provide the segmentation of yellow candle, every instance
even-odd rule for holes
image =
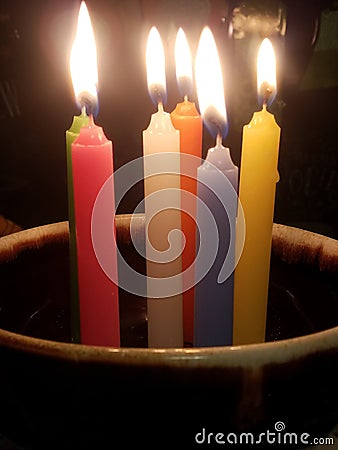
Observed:
[[[147,75],[149,92],[155,103],[158,103],[158,111],[152,115],[148,128],[143,131],[144,177],[145,215],[148,226],[146,242],[147,297],[148,347],[183,347],[182,282],[182,262],[180,254],[182,246],[181,234],[174,231],[181,229],[180,203],[180,140],[179,131],[174,128],[170,118],[170,114],[163,110],[163,100],[165,96],[165,68],[164,53],[161,40],[157,30],[154,26],[150,31],[147,46]]]
[[[267,111],[266,105],[268,95],[261,111],[254,113],[251,122],[243,128],[243,134],[239,190],[239,199],[243,207],[246,231],[245,240],[242,254],[235,271],[233,346],[261,342],[265,341],[266,318],[270,265],[270,259],[276,183],[279,179],[277,168],[278,164],[280,133],[280,128],[277,124],[273,115]],[[276,84],[275,78],[275,63],[272,46],[267,39],[263,41],[259,52],[257,69],[258,75],[258,89],[272,94],[275,90]],[[265,59],[262,52],[267,51]],[[261,76],[263,69],[265,75]],[[273,65],[274,71],[270,71]]]

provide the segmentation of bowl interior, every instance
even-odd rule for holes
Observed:
[[[40,239],[39,245],[19,246],[15,251],[15,257],[1,259],[0,282],[2,292],[0,303],[0,328],[23,335],[60,342],[71,342],[70,316],[68,227],[63,223],[59,228],[57,237],[52,233],[48,239]],[[336,271],[319,270],[317,265],[302,262],[286,263],[273,250],[271,263],[266,338],[266,342],[303,336],[338,326],[338,279]],[[146,299],[137,296],[120,289],[119,295],[120,307],[121,347],[147,347]],[[144,273],[145,263],[132,246],[124,224],[121,220],[117,225],[118,245],[123,256],[135,269]],[[144,239],[142,233],[142,223],[140,219],[140,228],[139,239]],[[17,233],[19,241],[22,233]]]

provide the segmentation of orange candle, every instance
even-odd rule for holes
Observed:
[[[189,101],[187,97],[191,94],[192,88],[192,70],[191,55],[188,43],[185,34],[180,27],[177,35],[175,47],[176,73],[178,85],[182,95],[184,97],[184,101],[177,104],[175,109],[171,112],[171,119],[174,127],[180,131],[181,174],[180,181],[180,187],[183,192],[181,198],[181,221],[182,231],[186,239],[185,246],[182,255],[182,270],[183,272],[191,266],[195,258],[196,244],[196,226],[195,221],[196,209],[196,205],[194,200],[197,193],[197,169],[201,163],[202,149],[202,119],[196,108],[195,103]],[[194,274],[191,270],[189,273],[183,273],[183,321],[184,341],[186,345],[192,345],[193,341],[194,294],[194,288],[188,286],[193,286],[194,282]],[[184,196],[184,190],[194,196]],[[183,155],[193,155],[192,159]]]

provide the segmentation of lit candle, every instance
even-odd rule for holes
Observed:
[[[195,223],[196,205],[194,198],[197,192],[197,168],[200,164],[200,159],[202,156],[202,119],[196,108],[195,103],[188,100],[189,96],[192,92],[193,80],[191,54],[187,39],[184,31],[180,28],[177,34],[175,46],[176,77],[180,92],[184,99],[184,101],[177,104],[171,115],[171,119],[174,126],[180,133],[180,151],[181,155],[192,155],[196,158],[189,158],[181,157],[181,188],[183,192],[190,192],[192,196],[181,195],[181,212],[182,231],[186,239],[185,246],[182,255],[182,270],[184,271],[191,266],[195,258],[196,240],[196,227]],[[186,345],[193,344],[194,288],[189,286],[194,286],[194,271],[186,271],[183,275],[183,319],[184,341]]]
[[[232,344],[233,318],[233,273],[235,262],[235,232],[237,208],[237,197],[238,169],[232,161],[229,148],[222,146],[222,140],[227,134],[227,117],[224,99],[224,92],[222,72],[215,41],[209,28],[205,27],[201,34],[196,57],[196,80],[199,104],[203,119],[209,130],[216,138],[216,146],[208,150],[206,159],[197,172],[197,223],[199,235],[199,253],[196,264],[195,309],[194,336],[194,346],[213,346],[228,345]]]
[[[87,125],[82,127],[78,136],[71,145],[76,240],[81,343],[93,345],[119,346],[120,341],[118,295],[118,288],[103,271],[96,257],[92,242],[91,229],[92,213],[95,202],[101,188],[108,178],[112,177],[113,171],[112,142],[107,139],[101,127],[95,126],[92,114]],[[78,29],[72,50],[71,59],[71,65],[72,77],[78,99],[85,99],[88,108],[93,108],[96,104],[97,67],[95,42],[88,12],[84,2],[82,1],[79,14]],[[110,234],[114,235],[115,229],[114,216],[115,212],[114,197],[114,187],[112,181],[105,197],[106,205],[106,216],[101,217],[102,229],[110,228]],[[112,245],[110,249],[111,266],[117,271],[116,248]],[[101,245],[110,245],[106,241]]]
[[[276,65],[274,53],[271,43],[268,39],[264,39],[260,48],[257,61],[257,76],[258,92],[263,96],[263,106],[261,111],[254,113],[251,122],[243,128],[243,135],[239,191],[239,198],[243,208],[246,228],[246,235],[243,251],[235,272],[234,332],[233,341],[234,345],[256,343],[265,341],[266,318],[270,265],[270,259],[276,183],[280,180],[277,171],[280,136],[280,130],[273,115],[267,111],[267,105],[271,103],[276,92]]]
[[[85,102],[83,98],[78,99],[77,85],[73,83],[75,97],[81,111],[81,114],[73,117],[71,126],[66,132],[66,148],[67,170],[67,182],[68,204],[69,238],[70,275],[70,294],[72,326],[72,340],[75,342],[80,342],[79,304],[78,291],[77,255],[76,246],[75,223],[73,191],[73,179],[71,153],[71,146],[74,141],[79,135],[80,130],[83,126],[88,124],[89,118],[86,112]],[[85,16],[83,13],[85,6],[81,6],[80,9],[79,20],[84,20]],[[74,65],[74,56],[75,54],[73,46],[70,58],[70,66]],[[82,26],[77,26],[77,34],[84,28]],[[76,42],[81,41],[83,39],[79,36]]]
[[[170,256],[170,250],[181,247],[181,233],[170,233],[174,230],[180,230],[181,226],[180,213],[180,190],[179,131],[173,127],[169,114],[162,109],[166,94],[165,61],[163,45],[158,30],[153,26],[148,37],[146,54],[147,66],[147,77],[149,93],[154,102],[158,107],[158,111],[152,115],[148,128],[143,133],[144,177],[145,211],[146,224],[148,225],[146,244],[148,343],[148,347],[183,347],[182,300],[182,278],[180,274],[182,270],[181,256]],[[174,290],[177,294],[165,296],[167,291],[159,288],[161,279],[172,280]],[[170,246],[168,254],[168,240],[170,240]]]

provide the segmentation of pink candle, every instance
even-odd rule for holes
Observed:
[[[118,294],[118,287],[103,271],[96,257],[92,239],[92,212],[97,197],[103,184],[111,177],[111,181],[105,188],[104,200],[106,204],[103,209],[106,213],[105,217],[99,218],[102,225],[102,234],[95,238],[95,242],[103,245],[111,245],[108,254],[110,258],[110,266],[115,274],[113,279],[117,280],[117,258],[114,234],[116,232],[114,219],[115,211],[114,186],[112,177],[113,171],[112,142],[107,139],[101,127],[95,125],[92,116],[89,125],[82,128],[78,137],[72,145],[72,159],[75,219],[78,271],[79,301],[81,336],[81,342],[85,344],[107,346],[120,346]],[[96,227],[95,232],[99,231]]]
[[[81,343],[91,345],[120,346],[118,294],[117,277],[117,253],[115,237],[115,202],[114,195],[112,142],[107,139],[101,127],[95,125],[91,112],[97,109],[97,85],[98,81],[97,58],[94,34],[86,5],[83,1],[80,6],[77,30],[70,56],[70,65],[75,95],[80,106],[85,108],[90,117],[89,124],[81,129],[79,135],[71,146],[75,227],[77,258],[80,327]],[[111,270],[108,277],[102,268],[95,254],[102,254],[102,248],[107,250],[104,255],[104,264]],[[97,197],[105,183],[104,196],[100,196],[98,213],[93,218],[93,210]]]

